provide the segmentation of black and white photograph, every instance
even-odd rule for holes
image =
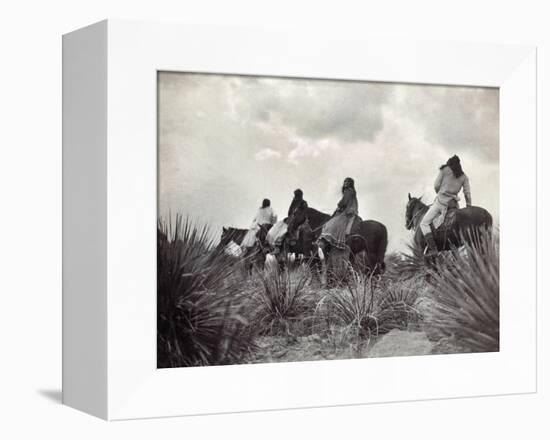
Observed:
[[[499,92],[497,88],[169,72],[157,72],[157,208],[157,367],[163,368],[492,352],[499,352]]]
[[[209,438],[278,440],[298,438],[321,440],[366,437],[451,440],[481,439],[549,439],[550,364],[545,317],[550,315],[547,250],[550,246],[549,172],[550,149],[544,148],[550,115],[550,29],[542,2],[463,2],[447,5],[439,1],[342,2],[286,1],[267,5],[246,0],[187,2],[131,2],[127,0],[80,2],[9,2],[3,10],[2,179],[4,189],[2,298],[4,407],[0,438],[117,439]]]

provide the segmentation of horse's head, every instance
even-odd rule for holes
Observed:
[[[223,227],[219,245],[220,247],[224,247],[228,245],[233,238],[235,234],[235,228],[229,227]]]
[[[419,206],[423,205],[420,198],[412,197],[409,192],[408,197],[408,201],[406,207],[406,221],[405,225],[407,230],[411,230],[414,225],[415,215],[418,211]]]
[[[269,231],[273,225],[271,224],[263,224],[265,225],[260,225],[260,227],[256,234],[257,241],[258,241],[260,245],[265,245],[266,241],[267,235]]]

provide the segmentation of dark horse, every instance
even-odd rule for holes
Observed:
[[[291,214],[288,220],[288,229],[284,244],[285,243],[289,252],[293,252],[299,254],[308,255],[317,251],[314,245],[316,240],[319,238],[322,227],[330,218],[330,216],[313,208],[307,207],[306,209],[298,210]],[[307,219],[309,228],[299,227],[304,225]],[[296,231],[300,228],[299,234],[296,238]]]
[[[321,269],[321,261],[319,257],[316,241],[319,237],[322,226],[331,217],[310,207],[294,211],[285,221],[288,226],[287,231],[283,238],[281,246],[281,251],[278,255],[277,259],[280,265],[288,263],[287,258],[288,254],[295,254],[297,258],[296,261],[307,264],[312,268],[316,268],[319,273]]]
[[[388,241],[387,229],[382,223],[372,220],[361,221],[357,227],[347,239],[347,244],[349,248],[349,257],[352,264],[357,263],[361,270],[367,272],[380,273],[384,271],[385,267],[384,259]],[[289,218],[288,236],[291,236],[298,226],[302,224],[307,218],[312,231],[311,238],[301,245],[308,251],[317,253],[317,249],[316,244],[321,235],[323,226],[332,216],[308,207],[306,210],[298,211]],[[323,240],[320,245],[323,249],[324,254],[331,251]],[[362,256],[360,264],[359,262],[359,256]]]
[[[256,235],[257,240],[255,246],[243,252],[243,257],[248,260],[248,269],[251,273],[253,265],[259,266],[264,264],[267,251],[266,237],[268,232],[272,225],[268,224],[261,225]],[[242,229],[230,227],[223,227],[220,242],[217,248],[218,250],[223,251],[232,241],[239,246],[241,246],[243,240],[248,231],[247,229]]]
[[[221,249],[225,248],[231,241],[235,242],[236,244],[240,246],[245,236],[248,231],[247,229],[241,229],[230,227],[223,227],[220,242],[218,245],[218,248]]]
[[[446,250],[462,245],[462,241],[471,239],[473,233],[481,231],[490,231],[494,221],[488,211],[483,208],[474,206],[457,209],[455,221],[449,229],[443,231],[437,230],[434,234],[434,239],[439,250]],[[420,198],[413,197],[409,194],[406,209],[406,229],[415,229],[414,244],[422,249],[426,248],[426,242],[423,234],[419,226],[422,219],[430,207],[423,203]]]

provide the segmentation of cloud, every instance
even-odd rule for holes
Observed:
[[[333,211],[341,195],[342,180],[349,175],[355,179],[358,192],[360,214],[366,219],[375,219],[387,225],[390,238],[390,250],[401,249],[410,236],[404,225],[404,211],[408,192],[434,200],[433,182],[440,166],[451,154],[459,154],[472,185],[474,204],[485,207],[497,218],[499,207],[498,90],[473,88],[247,77],[216,75],[161,73],[159,86],[159,213],[178,212],[200,219],[221,230],[221,226],[248,227],[262,199],[268,197],[279,214],[286,212],[295,188],[301,188],[309,205],[328,213]]]
[[[499,154],[498,144],[499,140],[499,95],[497,89],[472,87],[438,86],[406,86],[402,88],[403,100],[403,107],[409,111],[412,119],[424,127],[427,140],[442,147],[451,155],[457,151],[468,151],[483,160],[498,160]]]
[[[232,83],[232,89],[235,111],[246,120],[255,122],[260,125],[268,124],[273,127],[284,127],[284,129],[305,140],[313,141],[325,139],[337,139],[348,142],[366,139],[373,140],[383,126],[381,104],[388,100],[394,89],[375,83],[336,81],[300,80],[261,78],[251,81],[247,78],[240,78]]]
[[[254,155],[255,159],[259,161],[262,161],[270,159],[279,158],[281,157],[281,153],[270,148],[266,148],[261,150]]]

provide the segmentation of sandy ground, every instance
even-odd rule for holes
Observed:
[[[429,340],[424,332],[418,331],[405,331],[396,329],[391,331],[387,334],[381,337],[368,353],[368,357],[412,356],[431,354],[434,344]]]
[[[394,329],[385,335],[357,344],[348,334],[336,332],[328,337],[323,338],[318,335],[314,335],[299,337],[290,336],[286,337],[262,336],[255,341],[259,348],[246,360],[251,363],[261,363],[307,361],[341,359],[424,355],[431,354],[435,344],[429,340],[424,332],[418,331],[407,331]]]

